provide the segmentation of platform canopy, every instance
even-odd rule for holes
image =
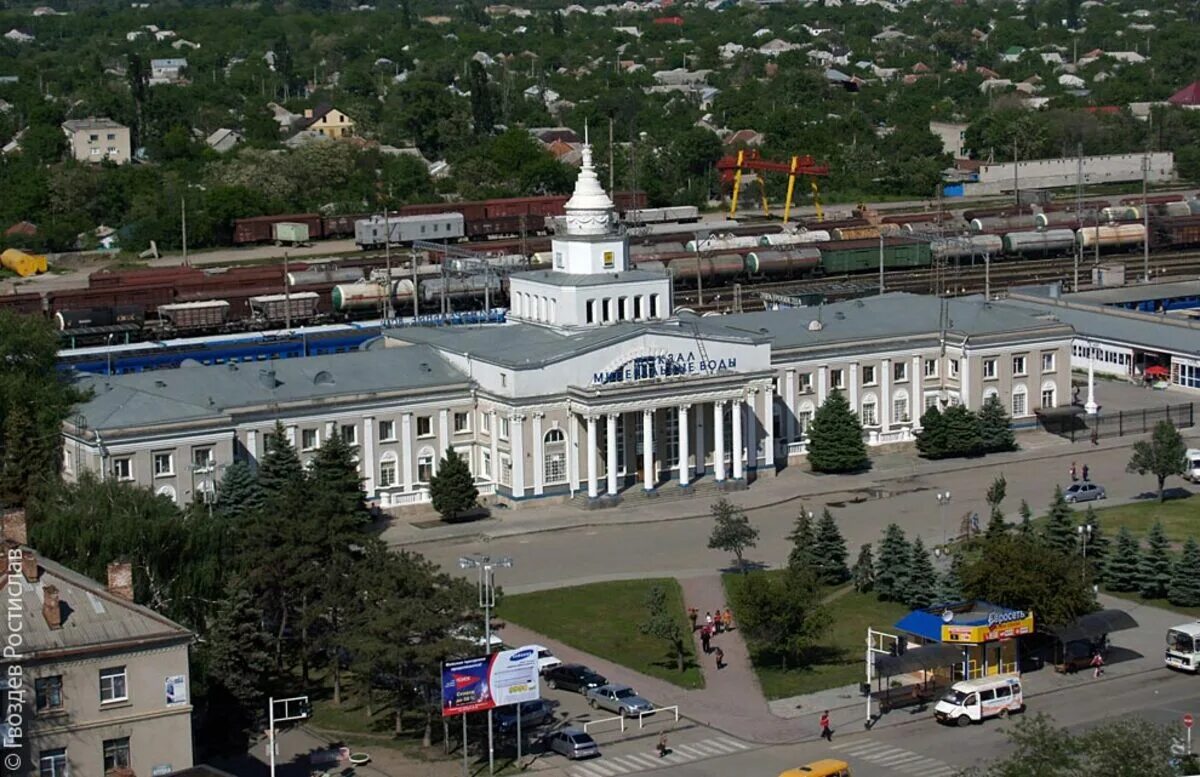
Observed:
[[[1063,626],[1048,626],[1043,629],[1064,643],[1097,638],[1113,632],[1137,628],[1138,624],[1127,612],[1116,609],[1107,609],[1082,616],[1071,623]]]

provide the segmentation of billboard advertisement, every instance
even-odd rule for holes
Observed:
[[[442,703],[443,717],[487,710],[512,704],[535,700],[540,697],[537,649],[526,647],[514,650],[504,651],[481,657],[443,663],[442,682]]]

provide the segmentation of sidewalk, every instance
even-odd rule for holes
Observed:
[[[1094,446],[1085,441],[1073,444],[1038,430],[1018,435],[1021,450],[974,459],[923,460],[917,457],[915,450],[875,452],[871,471],[846,475],[820,475],[810,472],[803,462],[786,467],[774,478],[759,479],[747,490],[726,494],[728,500],[751,512],[816,498],[833,501],[835,497],[849,502],[885,497],[893,493],[923,487],[922,479],[957,472],[999,468],[1008,463],[1034,461],[1131,447],[1139,435],[1105,440]],[[662,503],[624,503],[618,509],[586,510],[571,502],[494,510],[492,518],[461,524],[439,524],[432,510],[423,514],[407,512],[391,519],[381,536],[390,546],[413,546],[456,539],[489,540],[528,534],[598,526],[627,525],[710,518],[711,494],[698,497]],[[426,520],[435,525],[421,529]]]

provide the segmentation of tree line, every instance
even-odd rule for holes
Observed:
[[[193,629],[198,635],[191,668],[197,700],[198,742],[207,753],[240,753],[262,725],[268,696],[327,688],[334,707],[345,702],[349,679],[371,712],[391,708],[398,734],[410,717],[420,719],[425,743],[431,743],[440,708],[440,666],[443,659],[477,653],[473,587],[444,573],[417,553],[391,550],[374,534],[353,451],[337,434],[328,438],[305,468],[281,425],[277,425],[255,472],[243,461],[226,467],[211,512],[201,503],[182,509],[146,488],[88,476],[30,504],[32,544],[42,553],[86,575],[102,579],[106,564],[121,557],[133,563],[136,599]]]

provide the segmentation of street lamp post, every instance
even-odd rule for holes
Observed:
[[[1088,542],[1095,528],[1090,524],[1085,524],[1077,527],[1077,530],[1081,538],[1082,544],[1083,575],[1086,576],[1086,572],[1087,568],[1086,563]]]
[[[275,777],[276,771],[276,723],[299,720],[309,717],[309,696],[303,696],[283,699],[276,699],[272,696],[269,700],[269,722],[268,737],[270,777]],[[280,711],[276,713],[276,705],[282,705]]]
[[[1088,340],[1087,346],[1088,360],[1088,369],[1087,400],[1085,404],[1085,411],[1089,416],[1097,414],[1098,406],[1095,400],[1094,392],[1094,373],[1095,347],[1093,342]]]
[[[940,520],[943,533],[943,538],[942,547],[944,548],[947,543],[947,537],[945,519],[945,508],[951,503],[951,492],[948,491],[936,493],[936,498],[939,505]]]
[[[512,559],[508,557],[493,558],[487,555],[474,554],[459,558],[460,569],[478,569],[478,585],[479,605],[484,610],[485,642],[485,650],[489,655],[492,651],[491,638],[490,611],[496,604],[494,574],[495,568],[510,568],[514,565]],[[494,747],[492,710],[488,709],[487,715],[489,774],[494,774]],[[519,704],[516,717],[520,718]],[[464,755],[466,745],[464,738]]]

